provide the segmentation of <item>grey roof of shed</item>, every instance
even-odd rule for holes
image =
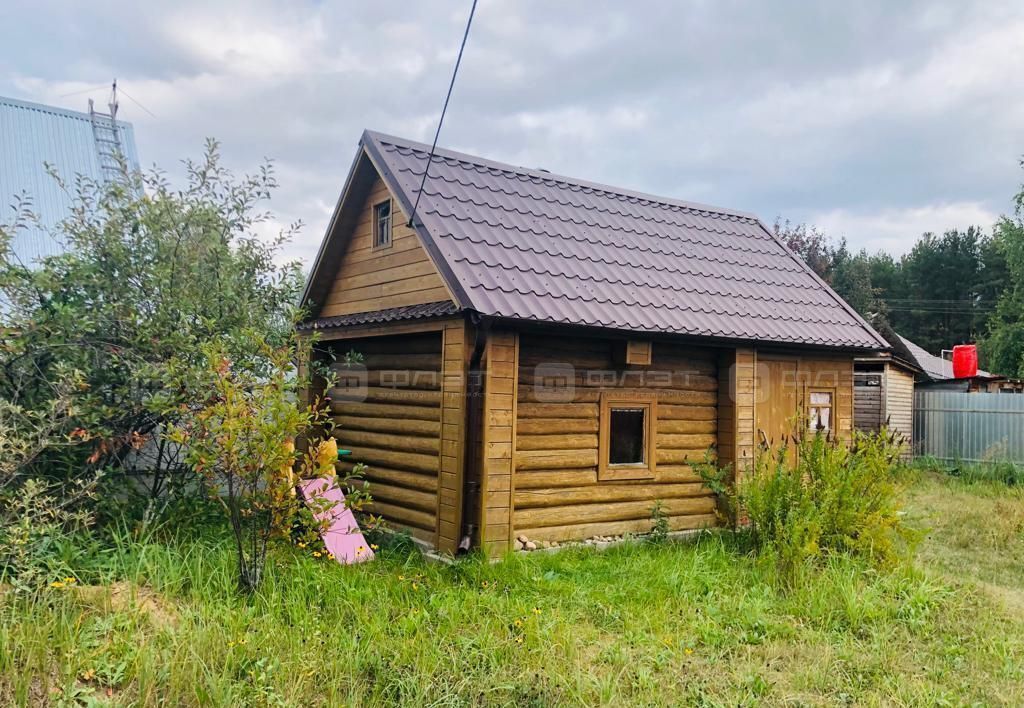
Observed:
[[[954,378],[952,361],[933,355],[918,345],[901,335],[896,335],[911,354],[922,371],[932,380],[946,380]],[[998,378],[997,376],[986,371],[979,369],[977,373],[977,377],[988,378]]]
[[[884,349],[889,345],[752,214],[663,198],[496,162],[439,148],[433,159],[416,214],[416,229],[460,305],[488,316],[652,333],[666,333],[724,339],[864,349]],[[412,212],[430,146],[366,130],[361,143],[408,216]]]

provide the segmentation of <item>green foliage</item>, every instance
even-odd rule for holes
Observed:
[[[1010,461],[995,461],[974,463],[958,462],[946,462],[932,458],[917,458],[910,465],[915,471],[938,472],[963,481],[967,483],[994,483],[1010,487],[1019,486],[1024,486],[1024,466]]]
[[[992,370],[1011,376],[1024,377],[1024,184],[1015,199],[1015,218],[1004,217],[997,225],[995,232],[995,245],[997,253],[1004,259],[1009,285],[1001,294],[995,315],[989,325],[989,331],[982,344],[982,349]],[[1024,168],[1024,159],[1021,164]]]
[[[1000,373],[1015,373],[1024,353],[1024,325],[1019,324],[1024,302],[1024,287],[1017,285],[1024,280],[1024,265],[1014,272],[1008,244],[1024,242],[1018,221],[1002,220],[991,237],[975,227],[938,234],[922,234],[910,252],[898,259],[884,252],[850,251],[844,239],[834,242],[813,227],[776,222],[775,233],[861,315],[881,330],[897,332],[934,353],[960,343],[975,341],[997,322],[1007,322],[1005,327],[991,334],[982,365]]]
[[[657,500],[651,510],[652,528],[648,538],[650,542],[657,544],[667,542],[670,529],[668,517],[664,509],[663,501]]]
[[[124,180],[102,185],[81,177],[70,184],[53,175],[72,198],[73,208],[53,235],[67,247],[63,253],[29,265],[18,261],[8,247],[12,236],[32,221],[27,205],[20,204],[11,223],[0,226],[0,353],[0,398],[31,414],[50,410],[56,401],[55,384],[73,378],[77,384],[67,402],[61,424],[37,455],[26,461],[26,474],[75,479],[87,479],[98,470],[107,470],[118,495],[141,487],[154,499],[187,476],[180,450],[160,434],[176,420],[178,410],[204,395],[182,371],[204,367],[203,345],[216,340],[245,347],[246,339],[235,334],[248,330],[263,331],[271,341],[284,341],[291,328],[301,280],[297,264],[279,264],[281,248],[298,225],[269,240],[258,235],[270,216],[257,210],[276,185],[270,165],[238,181],[220,165],[217,144],[211,140],[200,162],[185,162],[189,181],[182,191],[173,190],[160,173],[124,175]],[[231,351],[241,361],[247,352]]]
[[[884,432],[877,435],[856,434],[852,443],[848,445],[821,434],[795,438],[790,445],[775,450],[761,449],[752,472],[741,476],[729,505],[739,510],[749,523],[748,533],[754,547],[774,559],[783,582],[792,585],[808,565],[838,555],[864,558],[877,567],[892,567],[905,558],[915,535],[904,525],[901,514],[901,489],[896,480],[896,471],[902,444]]]
[[[336,485],[337,448],[333,438],[321,439],[322,431],[331,423],[326,399],[319,396],[307,405],[296,405],[301,394],[312,387],[310,377],[326,375],[322,370],[310,366],[312,342],[294,337],[282,345],[268,341],[262,333],[248,332],[249,341],[237,348],[248,353],[242,365],[232,359],[224,342],[214,342],[202,347],[208,365],[200,378],[207,397],[189,409],[167,437],[187,450],[186,461],[205,479],[213,497],[223,505],[235,539],[239,588],[250,593],[261,584],[269,541],[289,538],[305,507],[297,499],[295,488],[299,478],[330,478]],[[368,498],[364,491],[350,490],[345,503],[358,509]],[[296,448],[295,440],[305,440],[305,451]],[[310,525],[313,517],[308,511],[303,519]],[[313,535],[320,528],[310,528],[307,533]],[[324,379],[326,389],[331,386],[330,378]],[[318,506],[317,511],[331,511]]]
[[[573,548],[554,553],[517,554],[499,564],[473,558],[448,565],[430,562],[402,548],[381,547],[374,562],[345,568],[284,547],[273,547],[263,584],[257,594],[235,594],[235,551],[220,527],[166,528],[154,538],[116,537],[76,585],[0,598],[0,705],[46,704],[95,697],[117,705],[266,705],[282,698],[287,705],[421,706],[432,705],[874,705],[1019,705],[1024,697],[1024,639],[1015,602],[1024,583],[1023,490],[988,491],[929,476],[909,490],[908,517],[931,530],[920,548],[918,568],[875,573],[858,560],[834,555],[806,582],[784,592],[778,588],[773,566],[741,551],[742,536],[708,533],[684,543],[626,543],[601,551]]]

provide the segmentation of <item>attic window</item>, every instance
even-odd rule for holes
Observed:
[[[387,248],[391,246],[392,240],[392,224],[391,201],[386,200],[374,206],[374,222],[373,245],[374,249],[381,248]]]

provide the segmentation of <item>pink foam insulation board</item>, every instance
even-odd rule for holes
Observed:
[[[299,488],[302,496],[314,511],[314,516],[318,521],[327,522],[321,536],[328,551],[333,554],[336,561],[342,564],[350,564],[371,560],[374,555],[362,533],[351,509],[346,507],[344,495],[332,479],[325,477],[299,481]],[[318,510],[321,501],[326,509]]]

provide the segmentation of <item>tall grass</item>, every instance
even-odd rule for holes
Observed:
[[[976,596],[914,569],[878,572],[856,559],[832,557],[805,583],[781,593],[772,568],[747,554],[733,537],[707,533],[692,543],[628,544],[602,552],[581,549],[513,556],[496,565],[474,557],[449,566],[427,563],[405,542],[383,547],[374,563],[344,568],[295,550],[274,553],[263,588],[249,599],[235,592],[232,550],[216,534],[179,532],[138,538],[124,528],[88,564],[76,584],[101,586],[99,592],[50,587],[34,595],[4,594],[0,608],[0,704],[98,700],[128,705],[616,705],[883,702],[922,704],[1005,701],[1021,697],[1024,633],[1005,631],[1005,618]]]
[[[1024,465],[1006,460],[996,460],[985,462],[946,461],[930,457],[921,457],[913,460],[909,465],[913,470],[939,472],[961,480],[967,483],[994,483],[1009,486],[1024,486]]]

